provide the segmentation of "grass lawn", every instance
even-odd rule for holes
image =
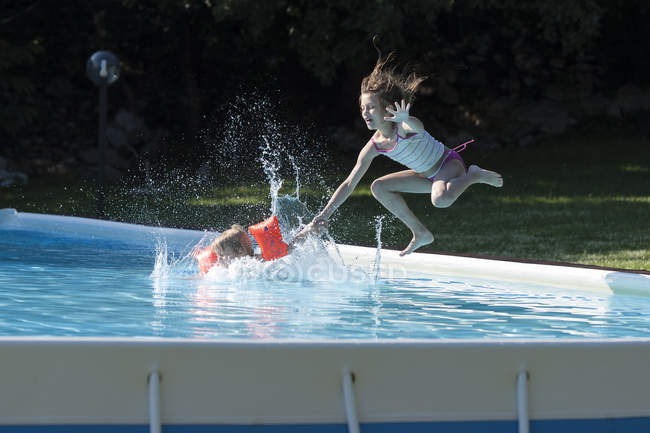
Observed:
[[[484,185],[473,186],[449,209],[432,208],[427,195],[408,195],[406,199],[416,214],[429,226],[436,238],[434,243],[420,251],[481,255],[561,262],[650,271],[650,141],[595,127],[589,135],[575,133],[530,148],[486,150],[471,147],[461,155],[469,162],[503,173],[505,184],[500,190]],[[140,191],[122,186],[113,186],[107,195],[106,214],[109,219],[140,223],[189,228],[225,229],[233,222],[245,224],[255,223],[269,214],[269,187],[264,177],[257,181],[228,180],[217,186],[201,186],[191,181],[169,181],[159,189]],[[370,183],[375,178],[399,168],[386,158],[379,158],[350,198],[331,221],[330,232],[338,242],[369,246],[376,246],[375,216],[385,215],[382,234],[383,247],[401,249],[410,241],[410,232],[375,201],[370,192]],[[0,208],[12,207],[21,211],[83,216],[95,216],[95,188],[92,183],[58,177],[32,179],[28,185],[0,189]],[[355,157],[350,154],[346,160],[336,161],[337,173],[320,173],[325,182],[301,185],[300,197],[313,212],[324,204],[333,190],[353,166]],[[281,194],[295,192],[295,184],[286,178]]]

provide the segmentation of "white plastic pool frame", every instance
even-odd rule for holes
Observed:
[[[234,341],[144,338],[38,338],[0,337],[0,432],[8,432],[296,432],[485,432],[502,431],[567,432],[571,431],[626,432],[650,431],[650,339],[592,340],[508,340],[287,341]],[[428,272],[511,281],[521,281],[607,293],[650,294],[650,278],[643,274],[421,254],[400,258],[392,251],[382,252],[382,264]],[[88,219],[23,213],[6,208],[0,211],[0,228],[60,231],[101,238],[154,241],[163,236],[169,244],[187,248],[203,236],[202,232],[148,227]],[[367,265],[374,263],[375,249],[342,245],[341,253],[346,262]]]

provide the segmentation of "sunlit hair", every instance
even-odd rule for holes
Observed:
[[[391,52],[383,58],[381,51],[377,45],[377,34],[371,40],[378,54],[378,59],[372,72],[361,80],[361,95],[366,94],[376,94],[385,107],[403,99],[408,103],[412,103],[415,97],[415,93],[419,85],[429,77],[420,75],[415,72],[404,71],[400,72],[397,71],[397,66],[393,64],[394,56],[394,52]]]
[[[222,233],[213,241],[212,246],[215,253],[219,256],[226,256],[229,250],[236,255],[246,255],[253,256],[254,252],[253,251],[252,246],[245,229],[241,225],[233,224],[230,229],[226,230]]]

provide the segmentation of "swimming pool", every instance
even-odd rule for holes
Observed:
[[[650,427],[649,381],[644,373],[650,354],[650,304],[648,275],[416,254],[399,260],[392,251],[381,251],[380,280],[375,279],[377,253],[374,249],[345,246],[318,257],[311,252],[301,259],[267,268],[243,262],[232,271],[196,279],[186,252],[205,236],[201,232],[166,229],[2,210],[0,214],[0,302],[5,312],[0,319],[0,353],[3,359],[0,431],[62,431],[145,431],[161,419],[166,431],[347,431],[354,431],[357,414],[363,431],[461,431],[526,430],[528,415],[536,432],[598,428],[602,431],[638,431]]]

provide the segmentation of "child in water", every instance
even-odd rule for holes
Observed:
[[[254,256],[254,252],[251,240],[243,226],[237,224],[233,224],[230,229],[224,231],[212,242],[211,247],[213,251],[219,259],[219,263],[224,263],[232,259],[245,256]]]
[[[238,224],[233,224],[230,229],[224,231],[213,241],[210,247],[214,253],[218,258],[218,262],[223,265],[228,265],[232,259],[246,256],[262,258],[261,254],[255,256],[251,239],[244,227]],[[318,232],[312,224],[308,224],[287,246],[288,253],[300,242],[302,242],[310,231]]]
[[[430,195],[433,206],[443,208],[450,207],[471,184],[482,183],[501,188],[503,180],[500,174],[472,165],[468,169],[458,153],[445,146],[428,133],[419,119],[409,114],[416,89],[425,78],[412,73],[398,73],[394,67],[387,67],[392,53],[382,60],[380,51],[375,44],[379,57],[373,71],[362,80],[359,103],[362,117],[368,129],[375,131],[358,156],[356,164],[349,175],[339,186],[323,209],[311,222],[312,227],[325,227],[329,218],[350,195],[368,169],[373,159],[380,155],[384,155],[408,167],[408,169],[377,178],[371,185],[372,194],[381,204],[398,218],[412,231],[413,237],[405,249],[400,252],[400,257],[434,241],[434,236],[408,207],[401,193],[425,193]]]

